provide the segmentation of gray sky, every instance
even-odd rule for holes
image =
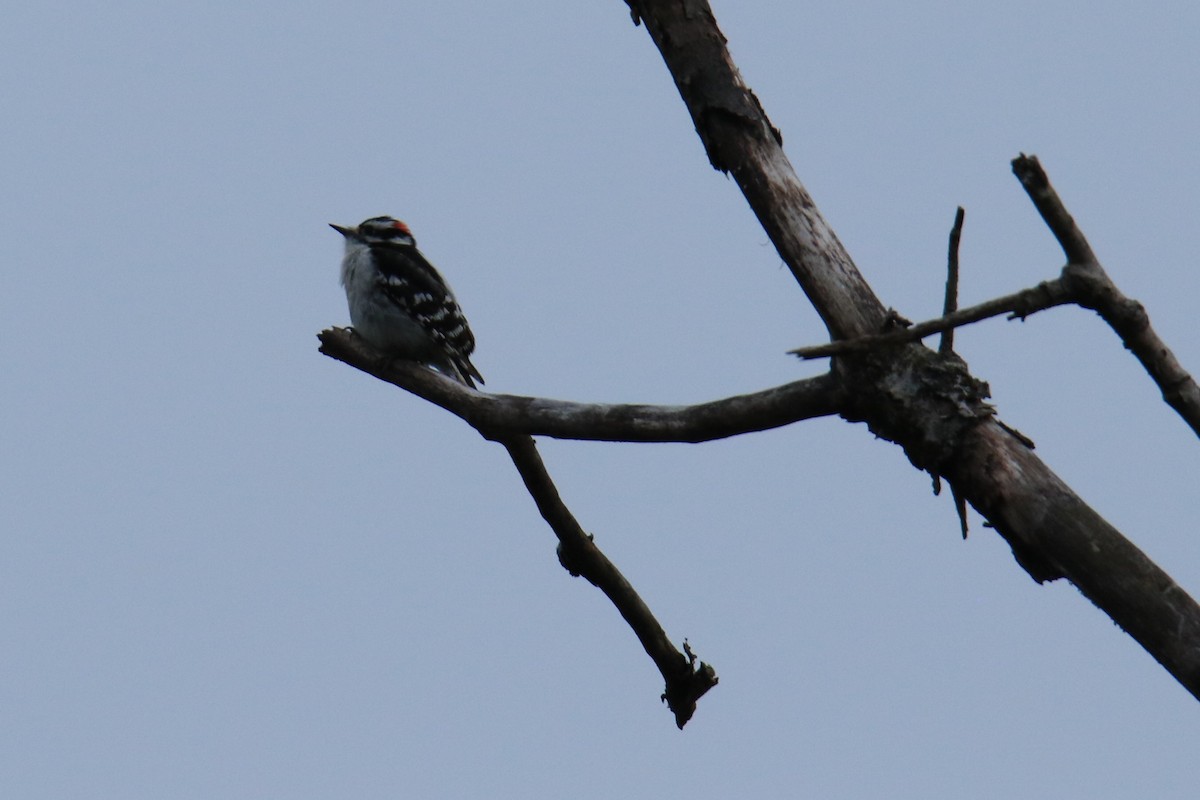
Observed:
[[[0,566],[0,795],[13,798],[642,797],[1194,798],[1200,708],[1146,653],[1068,585],[1035,586],[976,515],[964,544],[949,499],[864,428],[829,419],[700,447],[542,443],[542,452],[568,504],[640,590],[675,640],[686,638],[722,678],[682,734],[659,702],[660,677],[606,599],[557,565],[553,540],[502,451],[447,414],[317,354],[315,332],[348,319],[336,272],[341,240],[325,223],[398,215],[453,284],[480,341],[476,362],[492,390],[596,401],[693,402],[766,387],[823,370],[783,354],[825,333],[730,180],[712,171],[659,56],[620,1],[519,3],[169,4],[14,4],[0,30],[3,291]],[[715,9],[741,70],[780,130],[795,167],[882,300],[913,319],[937,315],[953,208],[966,205],[962,301],[976,302],[1056,275],[1062,256],[1008,169],[1017,152],[1036,152],[1115,281],[1144,304],[1186,367],[1198,370],[1200,166],[1196,3],[1007,3],[989,10],[941,2],[810,4],[718,1]],[[1003,419],[1036,440],[1040,456],[1193,594],[1200,590],[1200,446],[1110,331],[1085,311],[1057,310],[1018,324],[994,320],[958,334],[959,351],[991,386]]]

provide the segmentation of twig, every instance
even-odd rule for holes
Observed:
[[[1087,241],[1057,194],[1036,157],[1022,154],[1012,162],[1013,171],[1064,251],[1068,261],[1060,280],[1069,283],[1071,292],[1081,306],[1095,310],[1117,334],[1125,345],[1138,359],[1160,389],[1164,399],[1200,437],[1200,388],[1153,329],[1143,306],[1120,291],[1101,266]]]
[[[956,212],[955,220],[949,237],[948,254],[948,265],[943,317],[947,316],[955,312],[958,307],[959,268],[959,248],[965,215],[965,209],[959,205]],[[939,346],[939,352],[945,356],[953,352],[954,328],[949,328],[943,331]]]
[[[1032,314],[1052,307],[1077,302],[1068,285],[1062,278],[1041,283],[1036,286],[951,313],[945,316],[886,333],[830,342],[825,344],[795,349],[788,352],[806,360],[868,350],[920,340],[930,335],[1005,314],[1011,319],[1023,319]]]
[[[516,435],[497,439],[507,450],[543,517],[559,539],[559,559],[571,574],[584,577],[607,596],[636,634],[643,647],[658,668],[665,681],[664,699],[675,716],[677,725],[681,730],[694,713],[698,699],[719,682],[715,670],[703,661],[698,662],[690,648],[685,645],[687,655],[676,649],[653,614],[628,581],[595,544],[591,536],[584,531],[562,500],[530,436]]]
[[[830,373],[754,393],[688,406],[578,403],[515,395],[492,395],[473,391],[415,364],[383,358],[348,330],[335,328],[320,332],[321,352],[406,390],[453,413],[487,435],[515,434],[542,435],[563,439],[641,442],[702,442],[784,426],[797,421],[839,413],[844,401],[837,381]]]

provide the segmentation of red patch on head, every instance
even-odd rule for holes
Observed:
[[[412,236],[411,232],[407,225],[403,221],[395,220],[393,227],[400,231],[402,233],[407,236]]]

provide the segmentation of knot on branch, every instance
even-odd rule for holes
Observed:
[[[587,577],[593,585],[597,585],[595,580],[587,576],[588,562],[588,554],[582,551],[581,543],[573,539],[560,540],[556,548],[556,552],[560,565],[573,577]],[[594,541],[592,534],[586,534],[586,542]]]
[[[984,401],[991,396],[988,385],[972,376],[961,358],[954,354],[939,354],[919,345],[905,345],[849,358],[838,358],[837,369],[846,384],[847,396],[852,399],[842,417],[853,422],[866,422],[870,430],[878,436],[901,445],[913,466],[934,474],[942,474],[944,466],[953,459],[966,433],[982,421],[994,416],[994,407]]]

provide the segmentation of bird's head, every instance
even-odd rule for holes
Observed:
[[[329,225],[348,239],[370,244],[386,242],[409,245],[415,245],[415,240],[408,226],[403,222],[388,216],[380,216],[367,219],[355,227],[347,227],[335,224]]]

